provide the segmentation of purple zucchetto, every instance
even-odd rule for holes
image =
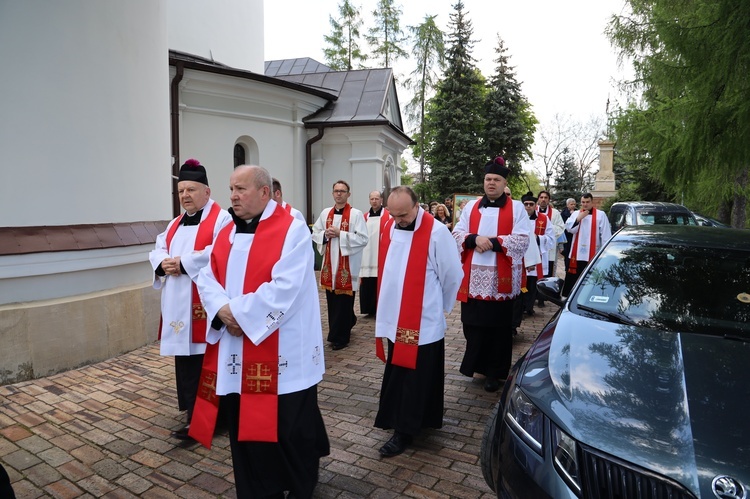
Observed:
[[[485,166],[484,170],[485,174],[496,174],[506,178],[510,172],[510,169],[505,166],[505,161],[501,156],[497,156],[494,160],[488,162]]]
[[[207,186],[209,186],[205,167],[201,165],[199,161],[195,159],[188,159],[181,167],[179,172],[178,181],[193,181],[205,184]]]

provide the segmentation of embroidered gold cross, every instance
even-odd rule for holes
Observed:
[[[347,231],[348,231],[349,224],[348,223],[346,220],[341,221],[340,230]]]
[[[544,226],[541,220],[540,219],[537,223],[537,230],[541,232],[543,230]]]
[[[201,384],[199,388],[199,397],[200,397],[210,402],[212,402],[217,398],[216,393],[216,373],[205,373],[201,380]]]
[[[262,363],[255,363],[255,365],[249,367],[249,372],[246,376],[246,380],[248,383],[250,391],[258,393],[269,391],[270,385],[273,378],[271,371],[268,366]]]
[[[414,330],[402,328],[397,328],[396,335],[396,341],[399,342],[410,345],[418,345],[419,337],[419,330]]]
[[[184,328],[184,324],[182,321],[176,322],[178,321],[173,321],[169,323],[175,334],[179,334],[179,332]]]
[[[207,316],[205,310],[201,304],[193,304],[193,319],[196,320],[202,320],[207,318]]]

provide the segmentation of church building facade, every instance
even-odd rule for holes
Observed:
[[[115,356],[155,340],[159,319],[159,293],[151,288],[152,275],[147,257],[156,236],[179,211],[174,176],[182,161],[196,157],[206,166],[214,199],[227,208],[229,175],[238,163],[261,164],[283,183],[284,197],[313,223],[318,212],[331,202],[330,187],[340,177],[352,184],[352,204],[364,209],[370,191],[397,186],[401,154],[411,141],[403,130],[393,74],[387,69],[336,72],[310,59],[263,62],[263,0],[228,0],[220,4],[195,0],[133,0],[126,2],[71,1],[62,3],[34,1],[4,2],[0,8],[0,57],[5,63],[0,82],[0,149],[4,152],[0,188],[0,358],[0,384],[41,376]]]

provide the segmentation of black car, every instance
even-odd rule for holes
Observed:
[[[750,231],[716,228],[653,225],[626,227],[613,236],[587,267],[565,303],[558,298],[562,279],[541,279],[538,290],[561,307],[513,369],[487,423],[481,449],[481,466],[486,481],[499,497],[532,498],[600,498],[623,499],[747,498],[750,476]]]
[[[643,201],[630,201],[613,203],[608,213],[612,234],[624,226],[635,225],[698,225],[693,213],[683,205],[665,202]]]
[[[731,228],[731,226],[708,216],[702,215],[696,212],[692,212],[698,224],[703,226]]]

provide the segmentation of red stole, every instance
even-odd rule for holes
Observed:
[[[283,208],[289,213],[291,214],[292,206],[288,203],[284,203],[284,204]]]
[[[535,232],[534,232],[536,236],[544,236],[546,229],[548,221],[547,216],[543,213],[537,212],[537,219],[535,223]],[[544,277],[543,266],[541,262],[536,265],[537,279],[540,279]],[[542,253],[540,248],[540,255]],[[551,210],[551,207],[548,209]]]
[[[338,265],[335,277],[335,290],[333,284],[333,276],[331,270],[331,246],[330,241],[325,245],[324,259],[320,274],[321,286],[328,291],[332,291],[336,294],[342,294],[353,295],[352,281],[349,263],[349,257],[340,254]],[[340,230],[348,232],[351,207],[347,202],[343,209],[342,218],[340,224]],[[333,225],[335,207],[331,207],[327,215],[325,227],[327,229]]]
[[[425,282],[431,232],[435,219],[425,212],[422,217],[420,227],[414,231],[407,262],[392,359],[392,364],[411,369],[416,369],[417,356],[422,313]],[[390,219],[388,224],[382,229],[378,257],[378,275],[384,275],[384,266],[391,241],[391,227],[394,221]],[[376,355],[385,362],[385,355],[382,342],[376,337]]]
[[[243,341],[242,381],[241,390],[238,441],[278,442],[278,329],[262,342],[256,346],[245,336]],[[254,293],[261,284],[271,281],[272,269],[280,258],[287,231],[294,218],[278,205],[271,216],[260,221],[250,248],[243,287],[243,294]],[[210,448],[218,412],[219,399],[216,393],[219,343],[207,345],[189,435],[206,447]],[[212,252],[210,265],[217,282],[225,287],[227,268],[231,246],[229,238],[235,223],[229,223],[217,236]]]
[[[206,337],[207,325],[206,314],[201,302],[195,283],[193,281],[192,286],[192,343],[205,343]],[[218,203],[214,202],[211,207],[207,216],[198,226],[198,231],[195,238],[194,247],[195,250],[203,250],[213,242],[213,233],[220,210]],[[173,237],[181,224],[183,218],[187,214],[183,214],[172,224],[167,233],[166,238],[167,251],[169,251]],[[159,339],[161,336],[161,326],[159,332]]]
[[[590,242],[588,260],[590,262],[596,252],[596,246],[598,230],[597,217],[597,210],[592,207],[591,212]],[[578,231],[574,234],[570,258],[570,262],[568,270],[568,273],[573,274],[577,274],[577,266],[578,244],[580,233],[580,226]]]
[[[508,294],[512,294],[512,264],[510,258],[502,251],[497,253],[497,265],[498,293]],[[502,244],[502,240],[499,235],[508,235],[512,233],[514,220],[512,200],[508,197],[504,206],[499,209],[497,233],[499,242]],[[463,250],[462,257],[464,276],[458,292],[457,299],[462,302],[466,302],[468,298],[469,284],[471,269],[471,263],[474,252],[473,248]],[[476,201],[473,206],[469,222],[469,234],[477,234],[481,217],[479,210],[480,201]]]

